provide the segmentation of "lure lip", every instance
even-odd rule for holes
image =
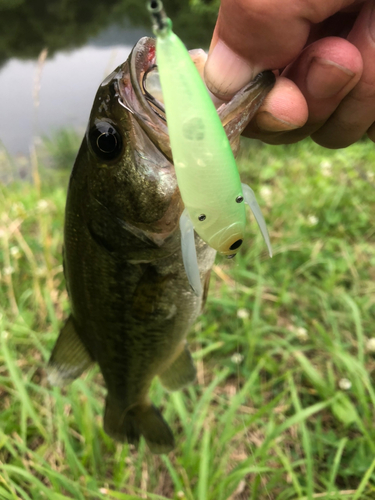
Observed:
[[[210,246],[214,248],[222,255],[226,256],[231,255],[235,255],[239,250],[244,240],[244,224],[241,222],[235,222],[223,228],[213,235],[211,239],[207,242]],[[236,248],[231,248],[240,241],[242,242],[235,247]]]

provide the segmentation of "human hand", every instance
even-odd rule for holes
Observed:
[[[210,90],[219,97],[227,100],[261,71],[268,69],[279,70],[280,75],[262,107],[247,128],[244,135],[273,144],[282,144],[296,142],[308,136],[320,145],[331,148],[345,147],[357,141],[366,133],[375,143],[375,0],[282,0],[222,0],[218,19],[205,68],[205,81]]]

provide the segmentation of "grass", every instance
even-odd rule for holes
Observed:
[[[375,498],[375,389],[372,381],[375,368],[375,212],[374,145],[366,140],[340,152],[325,150],[307,140],[297,145],[274,147],[254,143],[244,148],[240,159],[241,177],[255,189],[267,220],[275,255],[269,259],[254,220],[249,223],[246,244],[233,262],[218,258],[215,265],[206,309],[195,325],[189,337],[198,369],[197,383],[180,392],[167,394],[156,379],[150,395],[173,429],[178,444],[173,454],[152,457],[142,441],[139,449],[114,443],[102,430],[102,416],[105,391],[100,373],[95,368],[63,391],[47,386],[45,367],[60,326],[69,311],[61,263],[63,217],[68,171],[44,170],[43,165],[58,166],[72,156],[77,143],[69,133],[58,143],[49,144],[33,158],[34,183],[14,181],[0,186],[0,500],[120,499],[253,500],[369,500]],[[21,162],[2,153],[0,161],[8,181]]]

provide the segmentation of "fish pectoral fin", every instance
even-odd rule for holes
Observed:
[[[178,390],[194,381],[196,377],[196,369],[190,352],[186,344],[185,344],[182,351],[179,355],[167,369],[159,375],[159,377],[164,387],[168,390],[173,391]]]
[[[170,452],[175,446],[174,438],[170,428],[162,416],[159,410],[150,403],[138,404],[126,409],[120,404],[108,396],[106,402],[106,406],[104,418],[104,429],[106,433],[114,439],[121,442],[126,441],[137,446],[141,435],[145,438],[146,442],[152,453],[161,454]]]
[[[47,369],[49,383],[54,386],[63,386],[71,382],[81,375],[93,362],[91,357],[77,334],[73,321],[72,316],[70,316],[61,330],[52,352]]]
[[[180,218],[181,244],[182,256],[185,269],[189,283],[196,296],[201,296],[202,292],[202,288],[195,244],[194,227],[186,209],[185,208]]]
[[[257,222],[261,232],[264,240],[267,246],[270,257],[272,257],[272,249],[266,223],[263,216],[259,205],[256,199],[254,191],[246,184],[242,183],[242,187],[245,203],[248,204]]]

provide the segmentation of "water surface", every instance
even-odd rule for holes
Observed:
[[[56,133],[61,127],[85,128],[96,91],[102,80],[117,66],[125,61],[135,43],[143,36],[151,36],[150,19],[143,0],[112,0],[108,3],[100,0],[12,0],[2,5],[0,1],[0,141],[11,154],[28,154],[31,143],[40,136]],[[203,2],[204,8],[195,8],[188,2],[173,0],[164,0],[164,4],[173,21],[175,30],[190,48],[208,46],[216,16],[217,8],[214,0]],[[42,66],[38,67],[37,58],[43,48],[48,48],[48,57]]]
[[[85,47],[70,51],[60,51],[41,65],[36,61],[25,61],[15,58],[10,59],[0,70],[0,135],[0,139],[7,150],[12,154],[27,154],[32,140],[40,136],[56,133],[61,127],[72,126],[80,130],[85,128],[96,91],[102,80],[115,68],[126,60],[134,44],[144,35],[150,35],[150,32],[135,29],[127,31],[126,43],[119,43],[118,28],[101,34]],[[111,36],[109,45],[107,34]]]

